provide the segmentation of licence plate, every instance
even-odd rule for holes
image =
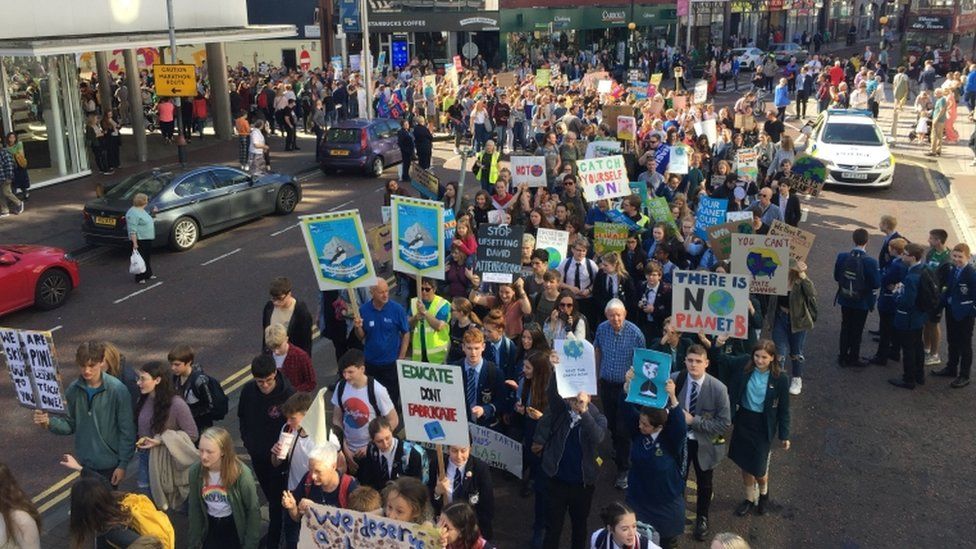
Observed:
[[[868,173],[848,172],[843,172],[842,177],[846,179],[867,180],[868,178]]]
[[[113,217],[95,216],[94,221],[96,225],[111,227],[115,227],[117,223],[117,219]]]
[[[333,156],[349,156],[350,152],[350,151],[343,149],[334,149],[330,151],[330,155]]]

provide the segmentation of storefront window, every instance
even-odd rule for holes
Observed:
[[[76,64],[73,54],[37,57],[0,57],[0,118],[5,136],[8,131],[15,131],[24,147],[30,178],[34,185],[48,181],[54,181],[82,174],[89,169],[88,155],[83,138],[84,118],[82,112]]]
[[[417,32],[415,35],[415,55],[421,59],[431,60],[437,63],[445,63],[449,60],[448,49],[448,32]]]

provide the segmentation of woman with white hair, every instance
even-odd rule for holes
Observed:
[[[298,522],[308,511],[312,504],[325,505],[342,508],[347,508],[349,494],[360,485],[354,477],[337,471],[338,450],[334,444],[328,442],[312,449],[308,456],[309,470],[294,491],[284,491],[282,498],[282,506],[292,520]]]
[[[263,175],[266,169],[265,156],[265,151],[270,149],[266,142],[263,131],[265,126],[265,121],[257,118],[251,126],[249,151],[249,160],[248,169],[251,175]]]

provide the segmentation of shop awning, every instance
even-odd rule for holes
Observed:
[[[0,40],[0,56],[40,56],[100,51],[110,51],[134,48],[170,46],[168,32],[136,33],[47,37],[29,39]],[[252,25],[254,26],[210,29],[176,29],[176,45],[183,45],[241,41],[276,38],[287,38],[297,36],[297,28],[292,25]]]

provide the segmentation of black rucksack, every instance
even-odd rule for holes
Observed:
[[[367,392],[369,403],[373,409],[376,417],[380,417],[381,415],[375,391],[375,379],[371,376],[367,376]],[[343,400],[342,400],[344,391],[348,383],[343,379],[338,382],[335,390],[336,400],[341,411],[344,413]]]
[[[915,300],[915,305],[916,309],[929,315],[935,314],[939,309],[941,302],[941,293],[935,271],[924,266],[921,270],[919,282]]]
[[[840,296],[851,300],[861,300],[865,295],[866,289],[866,285],[864,269],[864,259],[863,254],[857,254],[851,253],[845,260],[842,266],[841,278],[838,291]]]
[[[190,380],[192,390],[199,402],[209,402],[210,406],[207,412],[211,420],[218,421],[225,418],[229,410],[229,400],[219,381],[199,370],[194,372],[196,379]]]

